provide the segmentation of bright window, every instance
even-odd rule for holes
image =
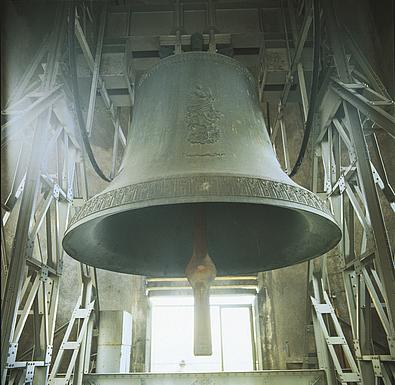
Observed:
[[[252,305],[254,297],[250,295],[243,296],[212,296],[210,300],[211,306],[211,326],[213,355],[205,357],[193,355],[193,299],[189,297],[151,297],[151,372],[199,372],[222,371],[249,371],[254,370],[254,354],[252,320]]]

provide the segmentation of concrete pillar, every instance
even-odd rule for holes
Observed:
[[[141,276],[133,276],[133,290],[131,294],[133,322],[133,338],[131,372],[144,372],[146,369],[146,365],[145,361],[146,357],[147,331],[147,324],[149,315],[148,306],[148,299],[145,293],[145,277]]]
[[[128,373],[130,370],[130,363],[132,340],[132,318],[131,314],[125,311],[101,311],[99,328],[100,332],[98,340],[96,371],[98,373]]]
[[[302,364],[304,355],[305,327],[306,323],[307,263],[303,263],[296,265],[281,269],[266,272],[261,274],[262,285],[259,296],[261,331],[263,363],[263,369],[275,369],[300,368]]]

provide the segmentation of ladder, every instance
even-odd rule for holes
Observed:
[[[350,383],[361,383],[361,377],[358,368],[346,339],[344,335],[340,324],[330,300],[327,292],[323,289],[323,303],[318,299],[313,296],[310,297],[321,330],[323,335],[334,366],[335,371],[338,379],[342,385],[346,385]],[[344,354],[350,368],[343,368],[341,364],[335,346],[339,346]],[[336,335],[331,335],[328,327],[326,321],[332,323]]]
[[[80,296],[78,300],[66,331],[49,377],[48,384],[53,385],[68,385],[73,374],[73,370],[79,353],[81,345],[86,334],[87,329],[91,314],[94,308],[95,301],[90,302],[86,308],[81,308],[82,296]],[[66,351],[72,352],[70,360],[67,367],[66,373],[64,377],[59,375],[59,369],[62,362],[63,356]],[[79,328],[77,332],[77,336],[75,340],[70,340],[70,337],[76,323],[79,322]]]

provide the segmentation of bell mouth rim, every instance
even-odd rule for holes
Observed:
[[[269,266],[259,270],[242,271],[242,274],[253,274],[259,272],[276,270],[282,268],[288,267],[311,260],[327,253],[339,244],[342,237],[342,232],[339,226],[332,216],[316,209],[291,202],[286,204],[282,201],[265,198],[270,203],[262,203],[262,200],[258,203],[250,201],[226,201],[226,198],[233,198],[231,197],[220,197],[221,201],[211,201],[209,202],[197,199],[194,201],[173,201],[159,202],[159,200],[144,205],[141,203],[137,208],[135,203],[123,206],[121,211],[119,206],[95,216],[86,217],[82,221],[77,222],[66,231],[62,241],[62,245],[65,251],[73,258],[83,263],[89,264],[89,261],[85,259],[84,255],[69,253],[73,248],[70,237],[76,232],[80,230],[85,231],[84,229],[80,229],[80,226],[84,227],[90,221],[98,223],[117,214],[158,206],[170,206],[188,204],[210,203],[214,204],[218,203],[239,205],[241,204],[263,206],[270,206],[278,208],[291,210],[302,215],[306,214],[316,218],[326,224],[326,231],[331,232],[333,236],[320,251],[317,250],[313,255],[309,255],[290,264],[285,261],[281,264],[277,263],[273,266]],[[140,271],[115,267],[113,268],[108,266],[93,264],[95,267],[120,273],[150,276],[150,275]],[[165,277],[183,277],[184,275],[176,274],[172,275],[166,274]],[[237,275],[241,273],[226,273],[226,275]],[[157,276],[157,274],[152,274],[152,276]]]
[[[151,68],[142,75],[137,84],[137,88],[140,88],[145,81],[155,72],[161,67],[167,64],[170,64],[178,61],[181,62],[184,60],[183,58],[195,56],[196,57],[208,58],[216,60],[220,62],[232,65],[236,67],[244,73],[247,77],[250,82],[255,86],[257,86],[257,82],[255,77],[247,67],[235,59],[231,57],[221,54],[217,53],[213,53],[206,51],[192,51],[188,52],[184,52],[179,54],[173,54],[161,59],[158,63],[154,64]]]
[[[290,209],[296,211],[301,211],[322,217],[331,223],[338,231],[338,236],[334,246],[338,244],[342,236],[342,231],[333,216],[327,213],[310,206],[300,204],[300,203],[270,198],[251,199],[250,197],[218,196],[217,198],[209,201],[204,197],[185,197],[183,200],[178,197],[173,199],[164,198],[160,198],[148,201],[131,203],[120,206],[115,206],[87,216],[70,224],[65,232],[62,243],[68,238],[68,236],[80,226],[92,220],[104,219],[118,213],[122,213],[151,207],[188,204],[199,204],[204,203],[213,204],[217,203],[238,204],[247,204],[259,206],[270,206]],[[236,202],[235,198],[239,199]]]
[[[314,258],[327,252],[337,245],[342,236],[341,230],[325,203],[315,194],[301,186],[278,181],[248,176],[220,175],[201,174],[190,176],[176,176],[160,178],[112,189],[91,198],[72,220],[63,239],[63,247],[70,256],[84,263],[92,264],[99,268],[125,273],[147,275],[145,271],[129,265],[120,265],[115,254],[106,262],[104,257],[97,257],[103,253],[108,256],[113,252],[106,249],[107,236],[91,239],[94,230],[109,225],[108,229],[119,227],[126,230],[134,226],[140,228],[135,234],[144,233],[148,222],[153,221],[154,226],[162,226],[161,221],[152,217],[153,210],[164,213],[160,218],[176,218],[183,206],[192,206],[203,202],[213,207],[215,212],[225,217],[244,212],[244,221],[250,214],[255,218],[264,218],[266,210],[275,210],[292,212],[300,218],[305,218],[306,228],[310,228],[315,244],[306,243],[310,250],[306,255],[292,263],[293,264]],[[292,265],[285,261],[250,272],[271,270]],[[117,216],[122,219],[128,211],[133,224],[124,225],[115,223]],[[90,253],[96,255],[94,264],[83,250],[87,247],[85,243],[90,243]],[[121,240],[115,241],[119,233],[115,232],[111,239],[117,245],[125,243]],[[181,223],[176,219],[176,226],[162,225],[165,233],[167,228],[177,228]],[[302,230],[298,224],[291,230],[294,235]],[[297,242],[310,242],[306,237],[301,237]],[[82,250],[77,251],[82,242]],[[295,248],[296,255],[301,253]],[[283,222],[286,227],[289,222]],[[148,218],[146,224],[144,218]],[[154,234],[160,234],[154,230]],[[248,272],[243,270],[243,274]]]
[[[120,187],[99,193],[88,200],[70,222],[66,233],[77,224],[86,222],[89,218],[93,218],[114,212],[120,212],[152,206],[160,206],[168,204],[187,203],[211,203],[218,202],[264,204],[278,206],[293,207],[297,206],[304,211],[308,211],[327,216],[332,222],[336,222],[327,205],[315,194],[309,190],[296,184],[292,184],[276,180],[245,175],[223,174],[197,174],[195,175],[178,175],[152,179]]]

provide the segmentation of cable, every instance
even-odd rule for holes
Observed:
[[[313,12],[314,32],[313,55],[313,70],[311,87],[309,108],[306,121],[304,134],[300,150],[297,159],[289,176],[292,177],[297,173],[303,161],[309,140],[312,127],[319,84],[318,80],[319,76],[320,53],[321,37],[320,13],[319,4],[319,0],[313,0]]]
[[[81,134],[86,152],[93,168],[99,177],[110,183],[112,179],[107,177],[106,176],[99,166],[96,160],[91,147],[85,125],[81,108],[81,104],[78,86],[75,52],[75,2],[73,2],[69,9],[68,49],[69,55],[69,60],[71,79],[71,85],[74,102],[75,112],[76,110],[78,124]]]

